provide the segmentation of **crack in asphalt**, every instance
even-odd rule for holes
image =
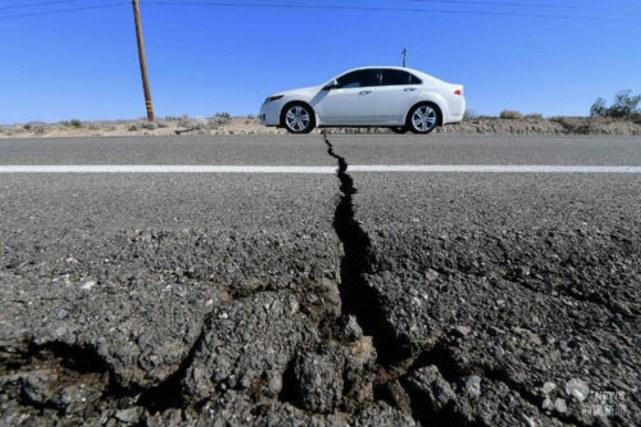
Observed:
[[[337,154],[325,131],[321,132],[323,141],[327,147],[327,153],[338,162],[337,176],[340,182],[341,195],[334,214],[333,226],[337,235],[343,246],[344,253],[340,265],[340,280],[339,291],[342,303],[342,316],[354,315],[366,335],[372,336],[379,363],[383,365],[390,365],[402,359],[403,355],[398,351],[391,327],[386,323],[384,314],[376,292],[367,282],[366,275],[374,273],[374,255],[370,238],[356,219],[353,201],[353,197],[357,192],[353,179],[347,172],[349,166],[345,158]]]
[[[182,381],[186,377],[187,371],[192,364],[197,351],[200,347],[207,333],[211,327],[210,325],[214,310],[211,310],[206,314],[201,327],[199,335],[190,348],[176,370],[157,386],[150,388],[140,395],[137,404],[146,408],[152,413],[158,413],[170,409],[185,408],[187,404],[182,388]]]
[[[347,172],[349,166],[345,158],[337,154],[325,131],[320,134],[327,148],[327,153],[338,162],[337,176],[340,182],[341,195],[334,214],[333,226],[337,235],[343,246],[344,252],[340,266],[340,278],[339,291],[342,303],[342,316],[354,315],[365,335],[372,336],[374,347],[376,351],[378,366],[376,371],[401,370],[403,375],[407,372],[402,365],[405,355],[399,352],[389,325],[385,324],[384,317],[381,306],[374,289],[367,284],[366,274],[373,274],[374,255],[370,238],[355,218],[353,197],[357,192],[353,179]],[[395,407],[395,402],[380,393],[376,393],[375,399],[383,400]],[[412,408],[411,415],[415,420],[422,420],[422,415]]]
[[[353,179],[347,172],[349,165],[345,158],[337,154],[326,132],[321,132],[323,141],[327,147],[327,153],[338,162],[337,176],[340,181],[341,196],[335,211],[333,226],[344,248],[344,255],[341,261],[341,282],[339,287],[342,303],[342,316],[354,315],[365,334],[372,336],[378,359],[378,369],[388,376],[387,381],[382,381],[377,384],[376,399],[380,399],[402,410],[394,399],[382,391],[389,382],[400,379],[400,384],[410,398],[410,415],[417,421],[427,425],[432,423],[459,426],[467,425],[464,415],[452,403],[438,410],[425,404],[424,396],[419,396],[408,386],[407,379],[413,372],[423,367],[434,365],[448,382],[455,384],[459,378],[470,375],[479,374],[488,380],[502,383],[528,403],[540,410],[539,398],[528,391],[520,384],[510,380],[504,372],[489,370],[482,366],[471,366],[462,370],[456,366],[454,353],[446,343],[447,335],[442,336],[428,349],[417,355],[408,355],[399,350],[402,346],[397,342],[385,323],[380,301],[373,288],[368,285],[365,275],[374,273],[374,256],[370,238],[356,219],[353,198],[357,191]],[[580,423],[580,420],[568,415],[556,414],[547,414],[551,417],[566,423]],[[538,291],[527,286],[532,292]]]
[[[44,375],[48,380],[53,378],[58,385],[52,388],[62,388],[69,384],[82,384],[82,387],[92,388],[100,393],[99,401],[106,401],[115,402],[119,400],[131,398],[142,390],[134,385],[123,387],[116,379],[116,374],[113,369],[96,348],[88,345],[74,344],[58,341],[52,341],[41,344],[36,344],[33,339],[27,339],[17,348],[0,347],[0,378],[6,379],[12,377],[8,382],[17,381],[22,383],[22,391],[17,399],[24,405],[33,407],[39,410],[50,409],[56,411],[60,414],[64,414],[63,403],[56,399],[43,396],[39,391],[42,386],[40,375]],[[12,374],[7,378],[6,373]]]

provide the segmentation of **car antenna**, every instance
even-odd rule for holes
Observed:
[[[402,65],[403,69],[404,68],[406,67],[407,57],[407,48],[404,48],[401,53]]]

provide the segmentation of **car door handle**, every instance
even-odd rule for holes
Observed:
[[[370,90],[364,90],[359,92],[359,95],[367,95],[372,93],[372,91]]]
[[[412,92],[416,90],[416,88],[405,88],[404,91],[407,92]]]

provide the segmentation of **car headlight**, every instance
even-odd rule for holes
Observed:
[[[274,95],[276,96],[271,96],[266,99],[266,102],[271,102],[276,101],[283,98],[285,96],[283,95]]]

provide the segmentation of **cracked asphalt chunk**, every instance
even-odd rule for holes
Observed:
[[[193,411],[190,384],[186,377],[187,369],[212,359],[216,366],[205,366],[222,376],[227,371],[223,384],[241,388],[249,380],[251,388],[240,391],[249,398],[265,391],[265,399],[276,399],[283,372],[293,355],[286,351],[317,344],[321,322],[328,323],[341,311],[336,283],[340,249],[331,227],[335,183],[323,177],[283,177],[165,177],[87,176],[79,183],[75,177],[63,176],[48,180],[36,176],[37,186],[20,175],[2,181],[3,212],[0,275],[2,301],[0,339],[0,425],[31,425],[48,419],[63,424],[127,424],[165,420],[181,425]],[[254,348],[258,361],[242,354],[256,337],[250,334],[256,326],[247,320],[263,321],[262,345]],[[200,344],[216,337],[224,343],[222,351],[212,358]],[[147,184],[155,188],[132,199],[132,192]],[[163,201],[175,198],[178,193],[183,199],[182,206],[165,205]],[[215,315],[225,312],[230,316],[221,325]],[[34,198],[27,192],[11,193],[21,187],[37,193]],[[95,211],[93,206],[103,206],[103,213]],[[264,350],[273,345],[271,355]]]
[[[596,184],[585,177],[454,176],[435,176],[428,182],[410,175],[403,177],[360,175],[354,203],[361,226],[371,240],[374,253],[372,272],[366,276],[367,293],[380,309],[385,342],[395,344],[398,349],[385,364],[402,371],[400,383],[413,398],[402,398],[404,392],[392,383],[381,385],[382,394],[414,414],[416,419],[427,419],[415,408],[417,398],[434,400],[430,417],[449,416],[458,424],[513,425],[593,424],[636,425],[641,421],[640,377],[639,371],[641,348],[639,307],[637,303],[641,289],[641,233],[641,202],[632,194],[641,183],[636,177],[605,177]],[[428,387],[419,392],[415,382],[408,380],[426,366],[435,366],[453,392],[442,406],[431,396]],[[461,380],[472,375],[481,378],[481,404],[462,398],[456,390]],[[382,182],[398,188],[396,197],[381,199],[376,193]],[[579,395],[567,385],[579,382],[587,391]],[[531,185],[532,178],[541,181],[537,191]],[[605,415],[604,404],[617,409]],[[606,403],[603,396],[619,396]],[[420,197],[427,192],[432,198]]]
[[[277,396],[282,388],[282,377],[290,360],[297,351],[317,345],[320,340],[313,324],[300,311],[300,305],[295,296],[288,292],[266,292],[232,302],[228,305],[215,308],[204,327],[204,333],[197,345],[193,360],[187,370],[183,385],[186,394],[194,401],[200,401],[211,396],[217,391],[223,392],[228,389],[243,389],[259,395]]]

